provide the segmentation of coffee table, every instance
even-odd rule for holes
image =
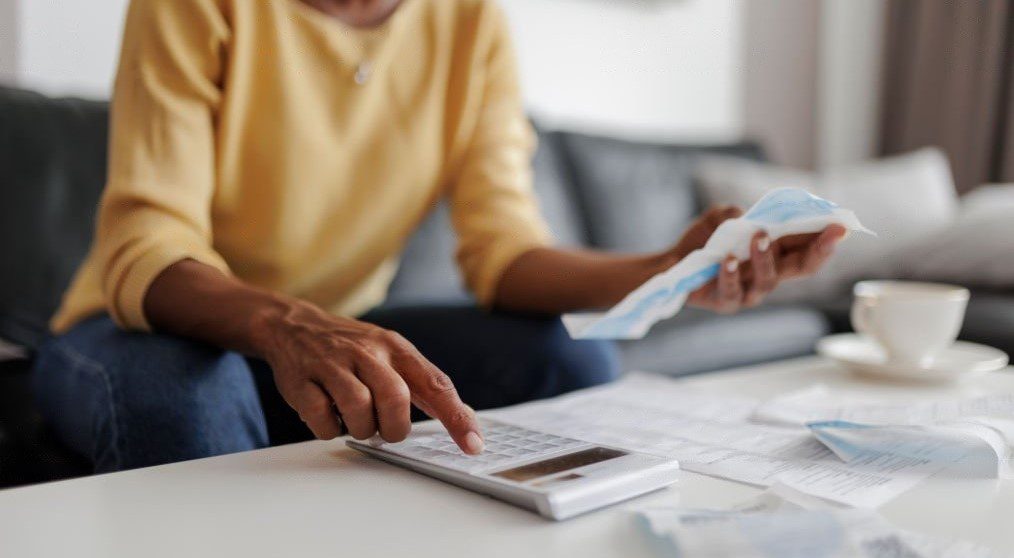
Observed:
[[[651,556],[651,549],[632,522],[630,510],[647,505],[682,505],[696,507],[723,507],[737,504],[760,492],[757,488],[686,472],[672,488],[561,523],[548,522],[531,513],[368,458],[345,448],[341,441],[307,443],[29,487],[0,491],[0,556],[42,556],[109,557],[126,556],[300,556],[411,556],[415,558],[461,556]],[[932,478],[882,507],[880,511],[898,527],[976,541],[1014,554],[1014,481]],[[863,392],[887,400],[1014,391],[1014,367],[963,386],[920,386],[872,383],[855,379],[817,356],[689,378],[687,384],[764,397],[823,381],[837,390]]]

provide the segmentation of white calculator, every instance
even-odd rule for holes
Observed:
[[[675,482],[679,466],[675,459],[622,450],[483,419],[484,452],[477,456],[466,456],[456,445],[437,422],[417,424],[407,440],[397,443],[347,441],[350,447],[403,467],[504,501],[536,512],[550,519],[561,520],[665,487]]]

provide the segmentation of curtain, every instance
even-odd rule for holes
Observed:
[[[880,148],[883,154],[892,154],[930,145],[943,149],[949,157],[958,189],[961,193],[986,182],[1014,182],[1014,88],[1012,84],[1012,65],[1014,61],[1014,7],[1011,0],[887,0],[887,11]]]

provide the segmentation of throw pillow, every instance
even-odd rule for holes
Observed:
[[[875,231],[879,236],[856,235],[842,244],[821,272],[814,277],[786,283],[773,294],[771,300],[775,302],[803,302],[826,301],[845,292],[854,280],[888,275],[896,266],[890,259],[900,251],[950,225],[957,211],[958,202],[949,166],[945,157],[938,149],[926,148],[906,154],[871,161],[822,173],[816,173],[727,158],[709,157],[699,163],[696,176],[703,200],[711,204],[736,204],[747,208],[770,189],[787,186],[799,187],[854,211],[866,226]]]
[[[932,235],[897,255],[898,266],[897,275],[909,279],[955,283],[969,287],[1000,289],[1014,289],[1014,214],[1014,184],[982,186],[963,197],[960,212],[952,225]]]

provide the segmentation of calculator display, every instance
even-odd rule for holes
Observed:
[[[622,451],[608,448],[596,447],[524,465],[498,472],[491,475],[518,482],[522,482],[605,461],[626,455],[628,454]]]

